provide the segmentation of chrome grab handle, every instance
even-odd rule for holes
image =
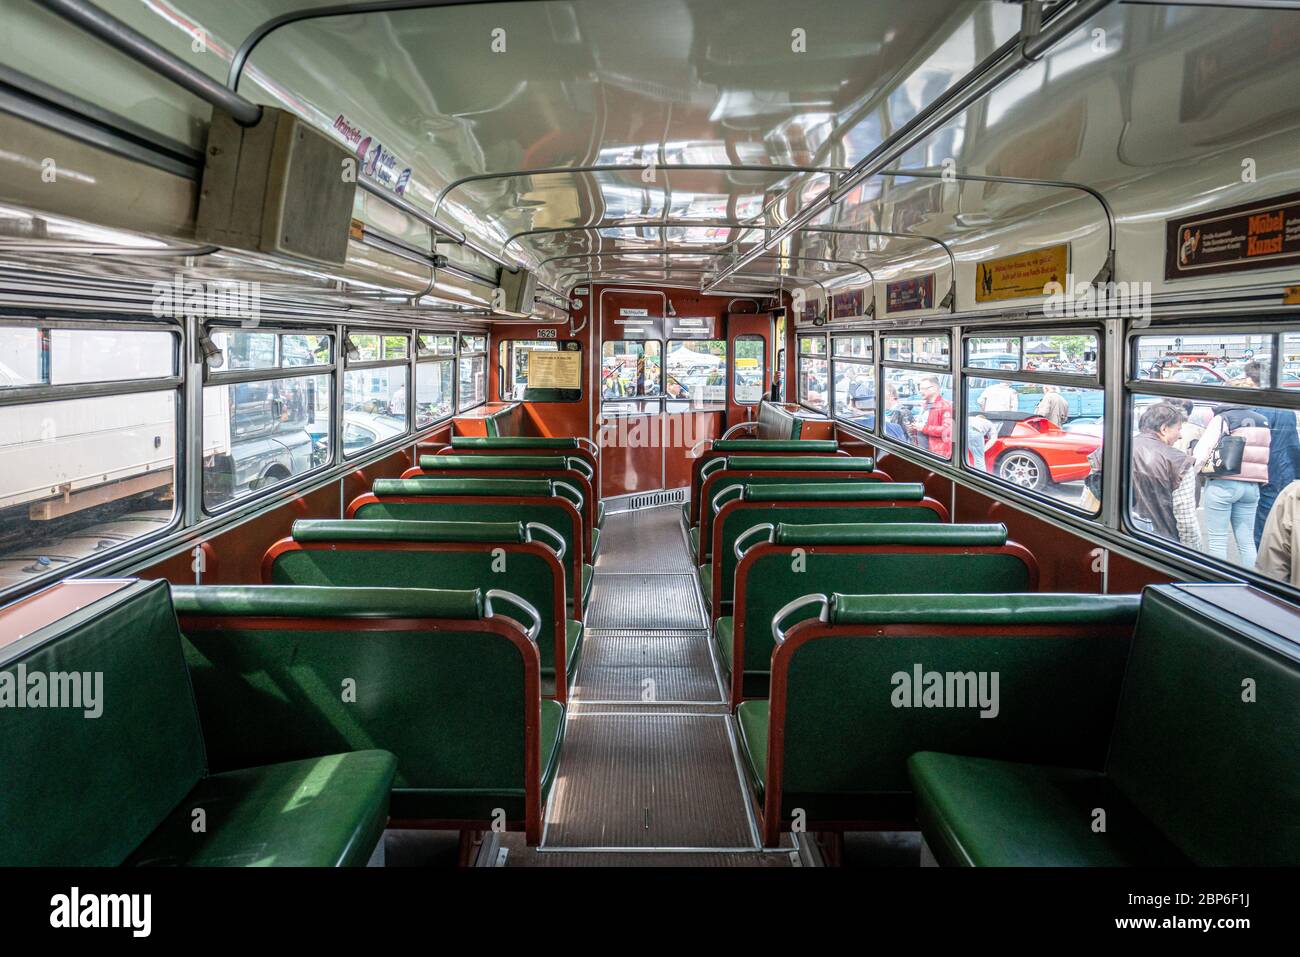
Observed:
[[[553,537],[558,545],[558,549],[553,549],[556,553],[558,559],[563,559],[566,551],[566,543],[563,537],[556,531],[550,527],[538,522],[525,522],[526,537],[526,541],[532,542],[531,534],[535,531],[544,532]]]
[[[771,542],[771,536],[775,529],[773,523],[763,523],[754,526],[737,536],[734,546],[734,550],[737,560],[743,559],[744,549],[742,549],[742,542],[756,531],[765,531],[769,536],[768,541]]]
[[[552,485],[553,489],[564,489],[572,495],[571,502],[576,505],[579,510],[584,506],[584,498],[581,490],[576,487],[562,481],[557,480],[553,480]]]
[[[599,456],[600,448],[598,444],[591,439],[584,436],[575,437],[575,441],[579,443],[580,447],[584,442],[588,446],[590,446],[590,450],[593,455],[598,458]]]
[[[540,614],[533,605],[514,593],[499,589],[488,589],[484,596],[484,605],[485,617],[490,619],[495,616],[491,601],[495,598],[501,599],[515,605],[531,616],[533,622],[526,632],[526,637],[536,645],[542,622]]]
[[[823,623],[828,622],[829,614],[829,598],[824,594],[815,593],[802,596],[789,602],[776,612],[772,622],[772,634],[776,646],[780,646],[785,641],[785,633],[780,624],[784,617],[800,607],[815,602],[822,606],[817,620]]]
[[[721,489],[713,498],[711,504],[711,510],[714,515],[720,510],[719,500],[724,494],[739,489],[741,493],[737,500],[743,500],[745,486],[738,484],[734,484]]]
[[[692,447],[687,454],[687,458],[693,459],[698,458],[706,445],[713,441],[713,440],[705,438],[701,440]]]
[[[757,428],[758,422],[754,420],[750,420],[744,422],[738,423],[727,429],[720,438],[719,441],[728,439],[733,433],[739,430]]]
[[[589,480],[593,479],[595,472],[591,465],[584,459],[574,457],[570,458],[566,457],[566,467],[581,472],[585,478]]]

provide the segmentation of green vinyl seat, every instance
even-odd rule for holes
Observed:
[[[718,603],[711,603],[713,638],[719,644],[728,636],[733,647],[719,653],[723,662],[731,661],[732,706],[747,697],[766,697],[773,646],[772,622],[785,605],[812,592],[862,593],[868,584],[874,594],[905,594],[923,592],[938,594],[1026,592],[1037,589],[1037,564],[1025,548],[1007,540],[1006,526],[920,523],[864,523],[804,525],[778,523],[764,539],[749,541],[736,567],[733,616],[723,615]],[[733,617],[727,628],[718,626],[723,617]],[[794,549],[800,550],[800,561],[791,560]]]
[[[1139,602],[1136,595],[986,594],[811,595],[796,611],[771,657],[771,698],[742,701],[736,710],[742,762],[760,812],[765,843],[774,847],[783,826],[799,811],[809,828],[910,828],[915,817],[907,761],[917,750],[942,747],[1014,760],[1060,759],[1099,769],[1102,763]],[[953,700],[923,696],[934,691],[930,681],[949,682]]]
[[[701,542],[708,542],[708,522],[714,502],[720,490],[744,480],[750,485],[842,481],[891,481],[890,476],[877,468],[874,458],[867,456],[856,457],[840,454],[827,455],[730,455],[714,457],[700,467],[698,488],[693,489],[689,512],[689,524],[702,524]]]
[[[7,772],[0,793],[0,866],[113,866],[122,864],[360,866],[370,859],[389,817],[389,794],[398,763],[393,755],[366,742],[335,738],[315,753],[215,766],[206,715],[201,721],[167,581],[133,581],[6,646],[0,671],[78,672],[102,675],[101,713],[92,719],[80,708],[0,708],[0,764]],[[195,827],[194,808],[203,809],[203,828]]]
[[[527,831],[531,844],[540,839],[542,808],[553,783],[564,732],[565,709],[560,702],[541,698],[538,622],[516,596],[500,591],[258,585],[177,587],[174,600],[212,763],[219,768],[242,766],[254,755],[301,761],[360,742],[383,748],[397,758],[390,799],[392,818],[404,826],[481,829],[498,820]]]
[[[908,761],[924,838],[936,861],[946,865],[1108,865],[1297,866],[1300,862],[1300,717],[1299,611],[1244,585],[1161,585],[1147,588],[1142,597],[1103,767],[1082,765],[1063,754],[1018,761],[977,747],[920,749]]]
[[[475,590],[508,589],[530,603],[544,623],[538,638],[545,693],[564,700],[575,676],[583,645],[584,630],[581,622],[567,617],[564,565],[554,552],[555,534],[521,522],[448,522],[389,519],[360,520],[298,520],[293,524],[290,537],[272,544],[263,563],[263,584],[356,587],[438,588]],[[584,590],[589,593],[591,576],[584,573]],[[564,656],[559,655],[557,645],[563,639]]]
[[[691,463],[690,497],[682,506],[684,518],[688,526],[698,519],[698,508],[693,507],[692,503],[698,505],[701,481],[701,471],[715,459],[732,455],[833,455],[842,454],[836,440],[806,440],[787,438],[741,438],[712,440]]]
[[[548,479],[470,478],[376,479],[370,493],[359,496],[349,504],[346,516],[365,520],[386,519],[440,522],[533,523],[555,531],[562,539],[566,577],[565,596],[571,607],[570,617],[581,619],[589,592],[586,550],[583,544],[586,531],[582,518],[583,501]],[[571,604],[577,599],[583,602],[574,612]]]

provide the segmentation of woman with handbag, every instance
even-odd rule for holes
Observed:
[[[1230,528],[1236,545],[1238,563],[1253,568],[1257,557],[1254,527],[1262,487],[1268,483],[1269,448],[1271,435],[1267,418],[1254,408],[1230,407],[1218,410],[1195,445],[1195,468],[1206,479],[1202,499],[1206,518],[1207,554],[1227,560],[1227,539]]]

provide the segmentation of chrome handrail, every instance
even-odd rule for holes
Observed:
[[[488,589],[484,596],[484,607],[485,617],[490,619],[495,617],[491,601],[495,598],[502,599],[511,603],[522,609],[532,617],[534,623],[526,630],[526,637],[536,645],[542,623],[541,615],[533,605],[514,593],[500,589]]]
[[[712,513],[715,514],[720,510],[719,499],[726,493],[739,489],[741,493],[737,500],[744,500],[745,486],[741,484],[734,484],[727,486],[720,490],[713,498],[710,504]]]
[[[779,646],[785,641],[785,633],[780,624],[784,617],[800,607],[813,602],[820,604],[821,610],[818,616],[818,621],[825,623],[829,620],[829,598],[824,594],[812,593],[793,600],[789,602],[776,612],[772,622],[772,633],[775,644]]]
[[[551,549],[556,552],[557,558],[562,560],[565,555],[567,547],[565,540],[557,531],[550,527],[538,522],[525,522],[526,541],[530,542],[534,540],[530,537],[534,530],[544,532],[554,537],[559,546],[558,549]]]
[[[741,546],[743,541],[752,534],[757,531],[765,531],[769,534],[768,542],[770,542],[772,534],[775,530],[775,526],[771,523],[764,523],[754,526],[738,535],[734,544],[734,550],[737,560],[743,559],[744,551]]]

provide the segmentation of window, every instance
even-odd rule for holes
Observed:
[[[410,341],[409,335],[358,333],[349,331],[343,393],[343,455],[351,457],[372,446],[380,445],[404,435],[409,431],[408,406],[408,360]]]
[[[702,410],[725,410],[727,369],[727,340],[670,340],[667,345],[665,393],[669,399],[690,400],[691,408]],[[761,365],[758,371],[761,392]]]
[[[176,516],[177,445],[180,380],[177,367],[179,336],[169,329],[61,327],[55,321],[45,324],[0,326],[0,592],[47,575],[61,577],[78,565],[172,525]]]
[[[990,474],[999,480],[1094,515],[1100,511],[1105,402],[1097,372],[1098,338],[1092,331],[1069,334],[974,336],[965,338],[965,467]]]
[[[661,394],[660,383],[661,361],[660,342],[652,340],[624,340],[620,341],[607,341],[602,344],[601,379],[601,399],[614,399],[655,397]]]
[[[832,377],[835,401],[834,412],[835,417],[868,430],[874,430],[875,416],[876,377],[873,363],[874,343],[871,335],[839,337],[832,340]]]
[[[760,336],[741,336],[736,339],[736,351],[733,363],[733,400],[740,405],[757,405],[764,397],[764,388],[766,349],[766,341]]]
[[[531,353],[539,351],[552,352],[561,351],[579,353],[578,361],[581,366],[580,343],[575,340],[511,340],[501,342],[500,367],[501,398],[505,400],[525,400],[533,402],[577,401],[581,399],[581,388],[556,388],[541,386],[530,389],[528,383],[529,358]]]
[[[423,429],[452,414],[454,405],[456,337],[452,334],[438,334],[420,333],[417,338],[416,391],[414,415],[416,430]]]
[[[460,338],[459,385],[458,411],[464,411],[485,403],[487,399],[487,335],[462,333]]]
[[[786,401],[786,311],[783,307],[777,312],[775,324],[775,340],[776,345],[775,360],[773,365],[774,379],[774,393],[780,401]]]
[[[219,351],[208,353],[205,363],[206,378],[203,393],[203,504],[209,511],[330,463],[332,446],[333,373],[327,368],[333,363],[332,337],[328,335],[216,329],[208,336]]]
[[[941,370],[949,368],[949,338],[945,336],[921,336],[891,337],[882,337],[882,378],[883,417],[880,430],[883,435],[914,446],[926,453],[951,461],[953,445],[952,394],[953,378]]]
[[[796,372],[798,379],[798,403],[824,413],[828,408],[827,396],[828,382],[828,364],[826,358],[826,338],[820,335],[815,336],[801,335],[797,337],[798,363]]]
[[[1284,532],[1267,535],[1269,517],[1300,472],[1300,434],[1296,421],[1300,403],[1300,380],[1295,375],[1300,332],[1265,328],[1246,330],[1239,327],[1223,331],[1199,329],[1132,336],[1129,341],[1127,522],[1134,531],[1281,581],[1297,582]]]

